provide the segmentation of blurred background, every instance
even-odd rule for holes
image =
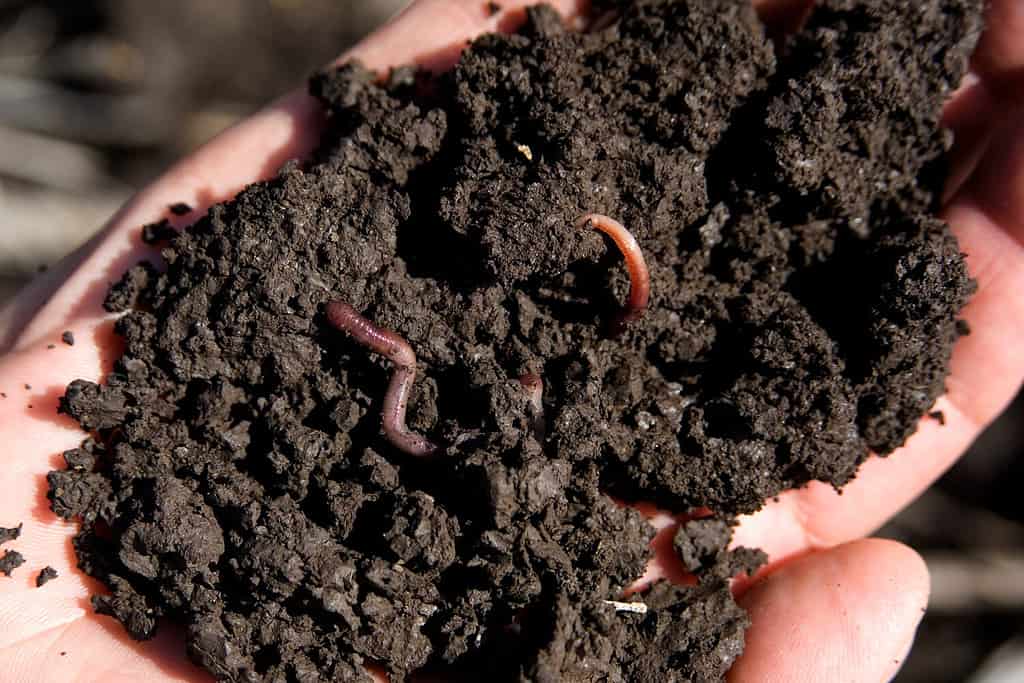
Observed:
[[[401,0],[0,0],[0,303],[10,297],[40,269],[54,263],[88,238],[130,195],[172,162],[269,100],[291,88],[400,8]],[[1024,401],[1021,397],[942,481],[882,531],[882,535],[908,542],[924,554],[934,578],[931,606],[898,682],[1019,683],[1024,680],[1024,491]]]
[[[0,0],[0,300],[9,296],[40,267],[51,264],[86,240],[130,195],[174,161],[274,97],[303,84],[303,80],[400,8],[402,0]]]

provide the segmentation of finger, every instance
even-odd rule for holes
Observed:
[[[989,145],[984,158],[979,161],[971,177],[963,186],[957,196],[958,204],[969,206],[984,213],[991,221],[1007,231],[1020,243],[1024,243],[1024,104],[1018,105],[1004,105],[1001,110],[997,108],[987,123],[994,143]]]
[[[905,447],[886,460],[870,459],[841,496],[820,483],[786,493],[759,513],[742,521],[736,542],[764,547],[776,560],[809,548],[831,546],[871,533],[941,475],[1000,412],[1020,388],[1024,372],[1024,346],[1014,342],[1024,337],[1024,119],[1020,105],[985,108],[996,116],[996,126],[988,122],[984,157],[972,162],[974,170],[952,199],[946,214],[980,288],[963,313],[973,332],[958,342],[953,355],[946,396],[936,405],[945,414],[945,427],[927,418]]]
[[[15,646],[0,651],[0,669],[3,673],[2,680],[23,683],[55,683],[69,681],[80,683],[129,683],[140,681],[151,683],[212,683],[213,677],[190,662],[184,655],[184,645],[179,635],[168,630],[160,631],[155,638],[141,645],[129,639],[122,627],[111,619],[77,619],[57,628],[27,637]]]
[[[959,341],[954,350],[946,393],[935,406],[944,416],[945,425],[929,418],[922,419],[917,433],[887,459],[871,458],[863,465],[856,479],[839,493],[818,482],[803,489],[787,492],[754,515],[742,518],[734,543],[764,548],[774,560],[811,548],[828,547],[869,534],[920,494],[962,454],[985,426],[1003,410],[1019,389],[1024,375],[1024,346],[1013,341],[1024,338],[1024,247],[978,209],[960,202],[947,212],[980,288],[963,313],[973,332]]]
[[[864,540],[807,555],[782,566],[753,585],[740,599],[753,621],[746,635],[746,649],[729,674],[730,683],[791,683],[827,681],[875,683],[892,679],[907,653],[927,603],[929,584],[927,569],[919,556],[907,547],[890,541]]]
[[[89,597],[105,591],[102,586],[79,571],[70,540],[78,525],[60,520],[48,509],[46,473],[62,466],[61,451],[78,446],[84,435],[71,419],[56,415],[57,400],[70,377],[98,377],[97,368],[106,368],[113,358],[104,354],[108,339],[90,339],[80,334],[80,344],[49,349],[42,343],[0,358],[0,390],[8,396],[0,400],[0,441],[5,447],[0,456],[0,526],[23,524],[22,535],[8,546],[24,554],[26,563],[0,582],[0,671],[20,674],[3,680],[34,681],[208,681],[210,677],[186,661],[182,635],[162,626],[156,640],[143,643],[132,642],[121,625],[106,617],[94,617]],[[44,565],[56,568],[58,578],[37,589],[35,576]],[[41,670],[37,662],[46,661],[52,664]],[[108,325],[100,334],[110,334]]]
[[[697,577],[685,567],[674,547],[674,539],[680,525],[686,521],[686,516],[676,516],[645,503],[631,505],[646,516],[656,533],[650,544],[651,556],[643,574],[626,590],[626,596],[644,590],[659,580],[667,580],[676,585],[696,585]]]
[[[990,145],[992,138],[991,121],[996,110],[994,101],[985,84],[976,74],[968,73],[961,85],[946,104],[943,112],[942,125],[954,133],[954,141],[948,156],[948,172],[941,204],[946,205],[961,189],[974,172]]]
[[[735,534],[734,544],[762,548],[776,561],[811,548],[828,547],[870,534],[927,488],[959,458],[983,429],[1002,411],[1019,389],[1024,372],[1024,347],[1006,341],[1024,338],[1024,247],[977,209],[960,203],[947,212],[980,288],[964,312],[973,333],[959,341],[953,353],[947,394],[934,405],[943,414],[944,424],[925,417],[907,444],[885,459],[872,457],[861,468],[857,477],[839,493],[823,483],[813,482],[806,487],[782,494],[754,515],[743,517]]]
[[[986,28],[973,59],[974,68],[995,90],[1012,95],[1014,89],[1024,82],[1024,41],[1020,40],[1024,33],[1024,3],[1019,0],[990,0],[987,10]]]
[[[109,618],[93,618],[89,597],[103,588],[78,571],[70,540],[77,526],[63,521],[48,511],[46,472],[60,464],[60,451],[76,446],[83,436],[71,421],[56,415],[57,397],[66,378],[96,372],[95,368],[109,361],[100,354],[99,347],[84,340],[79,344],[48,349],[43,345],[0,358],[0,389],[7,397],[0,400],[0,441],[6,446],[0,457],[0,522],[5,526],[22,523],[22,535],[8,546],[23,554],[27,562],[0,583],[0,671],[4,672],[3,680],[38,681],[206,681],[210,678],[191,665],[182,655],[184,646],[179,636],[165,629],[155,640],[141,645],[132,641],[121,626]],[[35,587],[35,577],[45,565],[57,569],[58,577],[41,588]]]
[[[104,361],[97,346],[84,339],[73,347],[61,345],[49,351],[41,344],[24,352],[0,358],[0,390],[7,398],[0,398],[0,443],[4,444],[0,460],[0,526],[23,524],[21,536],[10,545],[25,556],[26,562],[11,577],[0,582],[0,647],[7,647],[29,634],[51,630],[85,614],[88,596],[99,587],[78,570],[70,540],[77,526],[62,521],[48,509],[46,473],[62,466],[61,452],[78,446],[84,435],[71,420],[57,415],[57,399],[68,379],[80,376],[95,378],[98,368]],[[35,576],[46,564],[58,570],[59,578],[46,586],[45,593],[33,589]]]
[[[297,91],[225,132],[180,163],[129,202],[105,227],[102,235],[31,284],[0,312],[0,352],[33,342],[74,318],[95,320],[103,315],[100,305],[108,283],[139,258],[141,247],[137,238],[138,227],[167,216],[168,205],[183,201],[200,210],[231,196],[247,184],[273,175],[285,160],[306,155],[316,143],[321,127],[320,109],[304,91]],[[340,59],[358,58],[373,69],[414,62],[436,69],[449,67],[469,39],[487,31],[512,28],[521,19],[528,0],[501,0],[501,10],[492,15],[482,0],[419,0]],[[553,5],[568,16],[582,13],[588,0],[556,0]]]
[[[1024,346],[1010,341],[1024,338],[1024,125],[1018,109],[1004,113],[999,124],[989,133],[994,137],[973,173],[953,199],[945,214],[958,238],[972,275],[980,287],[963,313],[973,332],[958,342],[953,355],[947,395],[935,406],[944,413],[945,427],[927,418],[905,447],[886,460],[870,459],[841,496],[822,484],[812,484],[803,490],[788,492],[759,513],[742,521],[735,542],[763,546],[773,558],[782,558],[805,549],[835,545],[872,532],[933,482],[962,454],[981,430],[998,415],[1020,388],[1024,372]]]

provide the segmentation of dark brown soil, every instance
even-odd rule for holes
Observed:
[[[25,559],[21,553],[11,550],[6,550],[0,560],[0,573],[4,574],[6,577],[10,577],[13,571],[25,563]]]
[[[479,38],[452,73],[433,81],[399,69],[381,86],[357,64],[314,78],[311,89],[329,111],[329,126],[313,162],[288,164],[274,180],[252,186],[168,242],[161,267],[140,264],[111,289],[108,307],[129,312],[117,323],[126,351],[104,385],[74,381],[61,406],[95,436],[66,456],[69,468],[49,475],[54,512],[85,522],[75,542],[81,568],[112,589],[93,603],[139,638],[150,638],[162,617],[186,624],[190,657],[224,680],[363,680],[359,665],[379,661],[397,680],[425,667],[505,680],[718,681],[741,651],[747,618],[732,600],[727,580],[764,559],[755,551],[725,552],[732,518],[786,489],[816,479],[843,486],[871,449],[885,455],[903,442],[943,388],[960,311],[972,289],[955,238],[935,217],[949,138],[937,129],[941,104],[962,77],[980,25],[980,0],[828,0],[777,54],[746,1],[617,2],[621,19],[597,34],[568,33],[551,10],[534,9],[520,34]],[[396,450],[380,434],[380,409],[392,366],[327,325],[322,304],[338,298],[410,341],[420,363],[408,424],[444,447],[437,458],[415,459]],[[679,513],[706,506],[717,516],[684,524],[673,546],[700,583],[691,587],[655,586],[641,596],[645,615],[610,606],[645,568],[652,532],[639,513],[614,505],[609,496],[650,501]],[[577,217],[593,210],[619,219],[636,234],[652,272],[652,301],[647,315],[613,340],[604,334],[629,285],[619,254],[595,232],[574,228]],[[544,378],[543,434],[519,378],[529,372]],[[146,230],[149,241],[170,238],[159,227]]]
[[[58,577],[58,573],[52,566],[46,566],[38,573],[36,580],[36,587],[42,587],[47,583]]]
[[[0,545],[19,538],[22,532],[22,524],[18,524],[18,526],[10,528],[0,527]]]

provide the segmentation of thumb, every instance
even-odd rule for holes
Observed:
[[[926,564],[912,549],[892,541],[868,539],[809,554],[784,564],[751,587],[739,601],[749,611],[753,624],[747,633],[747,648],[730,673],[730,683],[793,683],[843,680],[852,683],[875,683],[891,679],[898,670],[911,645],[928,600],[929,580]]]

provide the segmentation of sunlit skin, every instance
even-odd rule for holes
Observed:
[[[342,301],[333,301],[326,304],[325,313],[330,324],[339,330],[348,334],[359,343],[371,350],[388,358],[395,366],[390,382],[384,394],[382,413],[382,425],[387,439],[398,449],[410,455],[425,456],[438,452],[438,447],[423,436],[409,430],[406,425],[406,414],[410,391],[415,380],[417,359],[415,353],[409,344],[395,332],[379,327],[361,315],[350,305]]]
[[[946,395],[934,406],[945,414],[946,426],[925,419],[907,445],[886,460],[871,458],[841,496],[818,483],[784,495],[741,523],[736,542],[766,549],[772,561],[752,584],[737,587],[753,619],[746,651],[730,673],[734,682],[885,681],[899,667],[927,601],[929,575],[915,551],[894,542],[864,538],[914,498],[962,454],[974,438],[1014,396],[1024,374],[1024,302],[1024,40],[1024,4],[1016,0],[992,0],[990,26],[974,64],[974,74],[947,107],[946,124],[955,131],[954,167],[945,210],[980,288],[964,313],[974,332],[956,346]],[[149,681],[209,681],[210,677],[186,661],[180,628],[164,627],[150,643],[132,643],[117,622],[92,615],[87,596],[103,588],[77,571],[70,541],[76,525],[59,521],[48,511],[44,476],[49,469],[61,466],[60,451],[77,446],[84,435],[71,420],[56,415],[57,397],[73,378],[100,381],[120,352],[110,317],[100,305],[109,281],[144,256],[156,257],[139,243],[139,227],[167,215],[167,207],[181,200],[201,210],[271,172],[284,160],[310,151],[322,120],[309,97],[295,93],[225,133],[175,167],[131,201],[93,240],[31,283],[0,312],[0,402],[0,527],[25,523],[22,537],[6,546],[22,551],[28,562],[9,578],[0,577],[0,681]],[[514,26],[523,2],[502,0],[503,11],[490,18],[480,0],[421,0],[350,52],[374,68],[415,61],[435,70],[449,66],[467,39],[483,31]],[[672,560],[670,532],[655,538],[656,557],[646,577],[683,576]],[[771,0],[758,6],[782,26],[803,9],[805,2]],[[48,564],[61,575],[42,588],[35,588],[35,575]],[[553,4],[569,15],[583,10],[581,0],[556,0]],[[78,342],[72,347],[58,343],[63,330],[73,330]],[[652,515],[657,526],[672,525],[671,517]],[[180,227],[191,217],[170,217]]]

